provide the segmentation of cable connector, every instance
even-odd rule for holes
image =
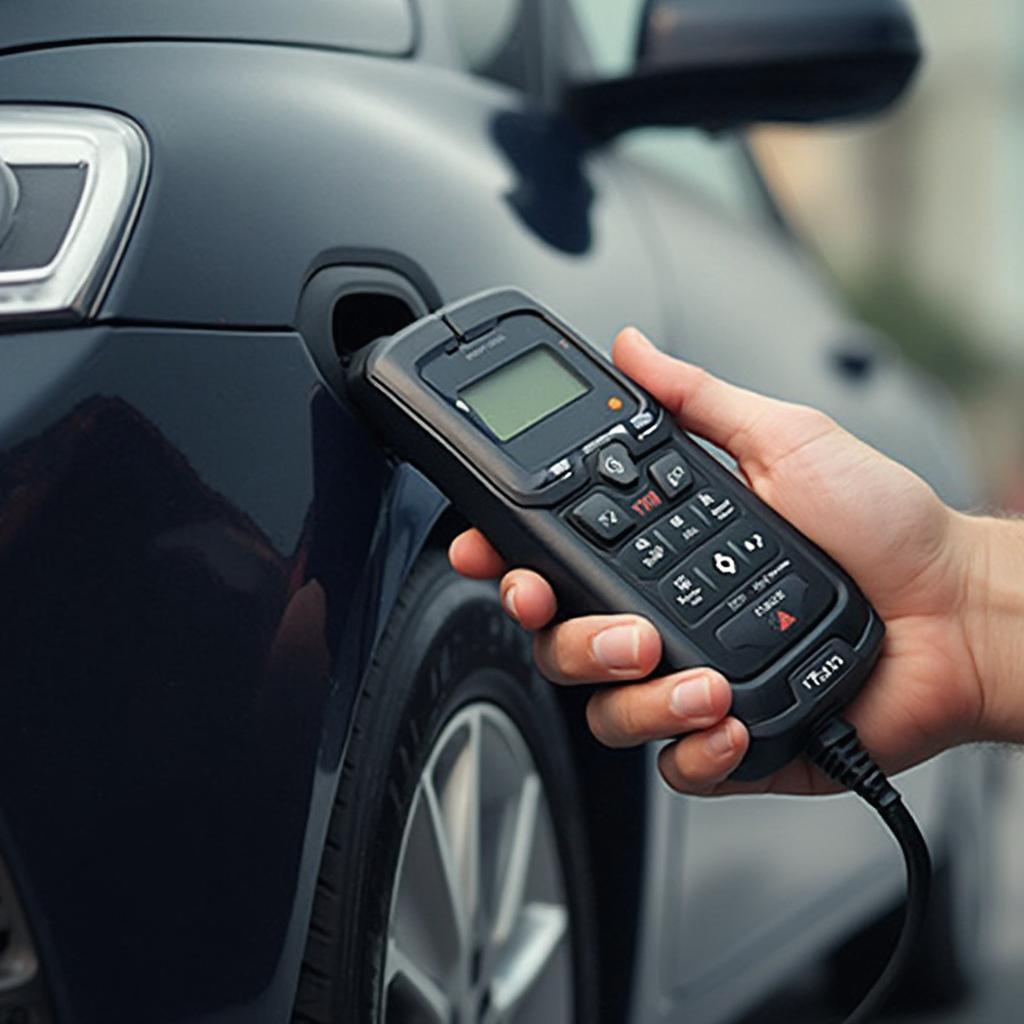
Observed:
[[[808,758],[834,781],[856,794],[880,811],[901,800],[900,794],[892,786],[885,775],[862,746],[854,727],[842,719],[833,719],[811,739],[806,750]]]

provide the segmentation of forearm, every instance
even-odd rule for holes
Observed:
[[[1024,521],[962,516],[960,524],[966,555],[963,622],[966,638],[976,669],[983,699],[981,738],[1019,743],[1024,741]]]

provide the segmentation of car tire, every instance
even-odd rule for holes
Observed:
[[[441,553],[430,551],[411,574],[374,657],[356,707],[320,868],[293,1018],[295,1024],[417,1024],[500,1020],[593,1021],[598,1015],[597,942],[592,887],[579,787],[562,718],[550,686],[534,672],[525,635],[502,613],[495,587],[455,576]]]

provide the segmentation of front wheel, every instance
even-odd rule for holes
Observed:
[[[550,809],[535,761],[518,726],[495,702],[477,700],[458,709],[439,735],[422,774],[403,835],[388,923],[381,1018],[388,1024],[412,1021],[572,1021],[574,1008],[573,955],[567,894]]]
[[[560,713],[549,687],[532,669],[523,634],[503,616],[493,586],[455,577],[440,554],[429,553],[411,577],[375,659],[358,706],[324,852],[293,1020],[305,1024],[499,1024],[588,1021],[597,1018],[596,943],[590,872],[576,774]]]

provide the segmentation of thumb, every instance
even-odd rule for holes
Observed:
[[[742,461],[763,450],[764,432],[757,429],[770,415],[781,410],[785,404],[724,382],[702,369],[661,352],[637,329],[629,327],[620,332],[613,345],[613,360],[615,365],[649,393],[685,428],[705,438]]]

